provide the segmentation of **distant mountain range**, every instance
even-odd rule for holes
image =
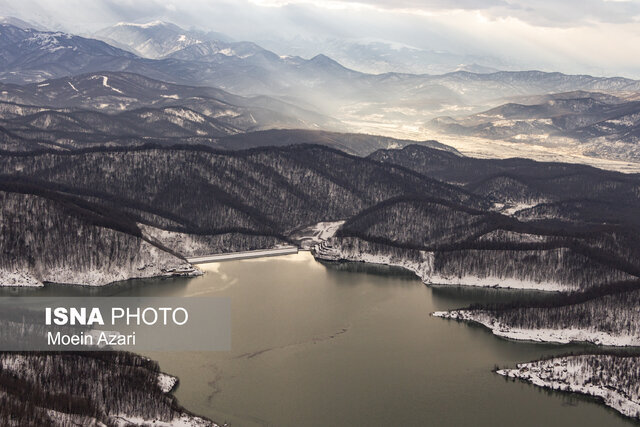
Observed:
[[[602,149],[597,144],[610,141],[635,142],[638,135],[633,127],[633,104],[614,109],[601,97],[612,96],[623,104],[630,94],[640,92],[640,81],[617,77],[607,78],[536,71],[502,71],[482,74],[464,71],[435,75],[397,73],[369,74],[352,70],[322,54],[309,59],[293,56],[280,56],[251,42],[235,42],[220,34],[184,30],[172,24],[156,22],[147,24],[120,24],[100,31],[98,36],[122,48],[94,39],[62,33],[26,29],[10,24],[0,24],[0,82],[19,84],[35,84],[23,93],[18,89],[2,88],[0,99],[14,103],[62,108],[91,108],[107,113],[150,106],[154,108],[179,105],[216,120],[206,130],[195,126],[188,132],[205,132],[209,135],[273,128],[297,128],[347,131],[419,139],[433,131],[464,135],[480,135],[498,138],[514,138],[518,135],[557,134],[570,139],[587,140],[597,145],[586,148],[587,154],[623,157],[635,151]],[[498,122],[500,112],[492,111],[487,121],[499,126],[484,126],[478,116],[458,123],[456,119],[442,118],[430,123],[435,117],[478,113],[515,100],[574,91],[597,92],[594,102],[604,103],[602,113],[589,113],[577,105],[586,101],[577,100],[572,119],[561,111],[568,99],[548,108],[547,116],[533,108],[522,110],[515,123]],[[156,99],[141,101],[137,95],[123,94],[115,75],[109,76],[109,72],[133,73],[160,81],[169,89],[156,93]],[[233,110],[238,120],[221,117],[203,107],[198,92],[206,93],[205,98],[214,97],[245,110]],[[72,86],[79,87],[67,77],[83,74],[95,79],[93,87],[107,93],[109,99],[105,101],[103,95],[88,95],[80,101]],[[53,98],[46,100],[32,88],[45,87],[49,79],[63,78],[55,91],[42,90]],[[618,117],[625,122],[611,122],[578,131],[573,122],[594,125]],[[176,93],[173,84],[191,88],[188,95]],[[72,100],[64,106],[51,104],[63,97]],[[562,113],[569,122],[548,122]],[[197,89],[198,85],[220,89]]]
[[[296,37],[292,39],[267,39],[259,40],[259,44],[278,53],[306,57],[312,57],[318,54],[322,53],[334,59],[349,68],[367,73],[378,74],[391,72],[419,74],[441,74],[458,71],[466,71],[478,73],[491,73],[505,68],[499,59],[457,54],[444,51],[423,49],[412,46],[380,40],[354,39],[338,39],[334,38],[326,39]]]
[[[508,103],[481,113],[459,118],[441,117],[434,119],[430,122],[431,128],[448,134],[543,144],[551,144],[569,140],[584,145],[586,151],[598,156],[640,161],[640,97],[636,94],[617,96],[590,92],[578,91],[574,92],[543,96],[523,98],[520,103]]]
[[[7,82],[24,83],[41,81],[45,79],[78,74],[89,71],[106,70],[118,70],[125,69],[138,59],[135,55],[94,39],[89,39],[60,32],[49,32],[32,29],[24,29],[8,24],[0,24],[0,80]]]
[[[100,33],[120,38],[117,42],[123,46],[125,39],[117,35],[126,29],[125,33],[144,34],[141,38],[149,37],[145,46],[161,46],[153,50],[164,59],[154,60],[141,57],[98,40],[65,34],[22,29],[3,23],[0,27],[0,40],[4,61],[0,68],[0,80],[7,82],[22,83],[95,71],[130,71],[171,82],[212,85],[239,94],[265,94],[300,98],[310,103],[334,105],[341,102],[383,102],[387,104],[410,103],[417,108],[434,107],[453,102],[459,105],[469,105],[507,97],[577,90],[602,91],[635,91],[640,89],[639,81],[621,78],[601,78],[582,75],[576,76],[535,71],[477,74],[464,71],[435,76],[394,73],[376,75],[352,71],[322,53],[308,60],[298,57],[282,57],[252,43],[207,39],[195,40],[193,34],[169,25],[130,26],[122,25]],[[141,45],[131,42],[136,51],[146,50]]]
[[[377,74],[391,72],[422,74],[440,74],[457,71],[464,71],[486,73],[499,71],[495,65],[500,63],[496,59],[454,54],[440,51],[422,49],[396,43],[374,40],[319,39],[307,39],[299,37],[291,40],[265,39],[258,42],[267,49],[285,56],[296,56],[308,58],[323,54],[333,58],[347,67],[361,72]],[[128,50],[142,57],[154,59],[163,58],[188,47],[198,45],[199,50],[225,54],[230,57],[235,52],[247,51],[251,54],[264,49],[251,42],[235,42],[229,37],[221,33],[183,29],[173,24],[160,21],[155,21],[144,24],[132,23],[119,23],[96,32],[92,36],[113,45]]]

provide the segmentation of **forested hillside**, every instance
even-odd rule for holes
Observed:
[[[290,242],[289,236],[300,229],[320,222],[346,220],[325,255],[329,258],[359,258],[351,249],[356,238],[363,256],[368,247],[381,247],[402,259],[415,257],[410,251],[428,252],[421,277],[429,283],[459,283],[541,288],[550,290],[579,289],[636,278],[640,274],[638,220],[632,213],[638,203],[638,178],[575,165],[528,163],[526,168],[518,167],[518,162],[469,159],[437,149],[413,146],[362,158],[323,146],[307,144],[292,146],[257,148],[240,151],[218,151],[201,147],[169,147],[101,148],[70,152],[49,151],[30,154],[6,154],[0,157],[6,185],[31,186],[55,195],[49,198],[58,201],[72,196],[75,204],[85,205],[116,225],[108,225],[156,253],[169,257],[263,248]],[[82,264],[90,271],[115,270],[112,265],[136,265],[126,248],[138,248],[111,236],[87,233],[80,245],[97,240],[91,260],[62,257],[70,270]],[[506,170],[518,179],[501,183],[507,190],[513,182],[524,182],[545,203],[532,203],[520,209],[477,183],[487,183],[486,175]],[[28,271],[63,271],[44,242],[25,247]],[[427,157],[461,163],[455,169],[469,170],[466,183],[454,185],[441,182],[442,176],[424,162]],[[47,233],[71,247],[76,238],[69,225]],[[107,241],[114,245],[108,262],[99,255]],[[3,208],[9,212],[26,208],[12,199]],[[594,188],[587,203],[574,200],[586,194],[587,185]],[[620,210],[607,207],[610,201],[622,201]],[[21,226],[23,234],[34,220],[27,218]],[[18,272],[18,260],[3,262]],[[155,265],[155,258],[144,255],[145,262]],[[478,167],[465,167],[464,162],[476,162]],[[5,239],[16,239],[7,230]],[[39,205],[30,211],[46,209]]]
[[[37,286],[47,282],[99,285],[131,278],[181,274],[188,275],[197,273],[184,260],[145,240],[136,224],[113,210],[34,186],[0,182],[0,251],[3,255],[0,259],[0,273],[3,285],[26,285]]]
[[[576,290],[604,284],[633,279],[640,275],[640,255],[637,249],[638,234],[622,226],[603,226],[599,228],[578,222],[562,225],[555,221],[537,221],[529,222],[497,213],[471,209],[440,200],[420,198],[397,198],[386,201],[364,211],[348,220],[338,231],[336,237],[317,249],[318,256],[328,259],[345,259],[358,260],[359,254],[374,251],[375,255],[395,253],[396,263],[401,266],[405,260],[416,260],[415,252],[430,254],[412,268],[417,269],[421,278],[429,283],[458,283],[533,288],[551,290]]]
[[[497,335],[514,339],[553,342],[583,341],[601,345],[624,346],[640,346],[639,316],[637,308],[640,301],[640,281],[636,279],[607,286],[594,287],[581,294],[562,295],[543,304],[539,303],[534,304],[520,303],[499,306],[473,306],[467,309],[435,313],[440,317],[476,322],[486,326]]]
[[[447,198],[477,207],[488,206],[484,199],[457,188],[392,165],[385,165],[321,146],[305,145],[293,147],[256,149],[236,152],[214,151],[202,148],[175,148],[101,149],[70,153],[6,154],[0,158],[6,185],[29,186],[51,193],[54,200],[73,195],[75,200],[104,211],[103,218],[115,222],[126,234],[111,235],[111,230],[93,230],[77,239],[74,224],[62,220],[52,221],[51,230],[41,230],[40,219],[48,217],[48,207],[38,205],[29,211],[35,217],[23,217],[20,228],[5,228],[6,268],[48,281],[60,275],[67,282],[64,271],[111,272],[112,277],[122,278],[116,271],[134,268],[131,277],[145,276],[143,265],[165,265],[155,257],[180,260],[162,251],[171,250],[184,256],[268,247],[287,241],[287,233],[297,228],[325,220],[337,220],[350,217],[361,210],[399,194],[424,194]],[[16,201],[2,205],[7,218],[12,218],[29,207],[23,197]],[[76,256],[50,251],[48,245],[64,242],[69,251],[74,251],[76,239],[79,247],[94,248]],[[32,245],[22,244],[17,247],[13,233],[39,236]],[[107,279],[94,279],[90,283],[103,283]],[[159,275],[165,267],[152,269]],[[86,262],[77,256],[91,256]],[[138,247],[149,248],[149,255]],[[144,235],[137,224],[143,224]]]
[[[567,223],[640,225],[640,217],[636,214],[640,206],[640,176],[636,174],[624,174],[602,170],[587,166],[574,164],[537,162],[525,159],[478,159],[453,155],[443,151],[413,145],[397,150],[379,150],[368,157],[386,163],[397,164],[438,180],[454,183],[471,192],[486,197],[495,203],[495,209],[509,215],[515,215],[525,221],[563,222],[562,227],[574,228]]]
[[[380,150],[368,156],[373,160],[400,165],[430,177],[444,181],[459,184],[473,191],[487,193],[492,186],[497,190],[494,195],[508,200],[523,201],[536,197],[558,200],[586,199],[627,203],[638,203],[638,187],[640,179],[637,174],[625,174],[603,170],[584,165],[552,162],[539,162],[527,159],[516,158],[508,159],[482,159],[459,156],[442,151],[416,145],[410,145],[398,150]]]
[[[125,352],[101,353],[31,353],[0,353],[0,422],[3,426],[52,425],[68,426],[73,425],[163,425],[216,426],[211,421],[191,415],[179,406],[174,396],[169,394],[176,380],[161,373],[156,363],[146,358]]]
[[[483,197],[476,196],[464,190],[392,165],[385,165],[321,146],[303,145],[281,148],[269,148],[230,152],[187,147],[167,149],[158,148],[95,150],[70,153],[45,153],[37,155],[5,155],[0,158],[4,172],[13,179],[36,183],[44,187],[60,190],[89,199],[99,199],[104,203],[128,213],[138,221],[170,230],[201,234],[241,231],[279,235],[297,227],[322,221],[347,218],[370,206],[398,195],[420,194],[443,198],[479,207],[488,205]]]

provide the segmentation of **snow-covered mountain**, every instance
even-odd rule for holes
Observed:
[[[536,71],[504,72],[481,74],[464,71],[432,76],[401,73],[369,74],[351,70],[323,53],[310,59],[278,55],[251,42],[201,41],[176,45],[172,45],[173,52],[161,60],[146,59],[98,40],[62,33],[21,29],[4,23],[0,28],[0,50],[3,60],[0,64],[0,80],[7,82],[25,82],[95,71],[129,71],[166,81],[181,83],[215,86],[240,94],[269,94],[318,101],[343,102],[391,103],[398,107],[429,109],[441,107],[445,104],[475,104],[508,97],[580,90],[609,92],[640,90],[639,81],[621,78],[607,78]],[[161,45],[166,38],[164,28],[173,28],[172,33],[186,36],[179,28],[167,23],[145,26],[122,26],[127,29],[142,29],[149,36],[148,45]],[[157,29],[160,36],[152,36]]]
[[[93,34],[95,38],[137,54],[142,57],[156,59],[167,57],[185,60],[203,60],[209,62],[220,62],[214,58],[219,55],[230,57],[237,56],[244,58],[257,54],[266,55],[269,50],[282,54],[274,56],[311,58],[320,55],[325,55],[352,69],[373,74],[392,72],[420,74],[440,74],[457,71],[466,71],[480,73],[496,72],[497,60],[423,49],[392,42],[373,40],[352,40],[336,39],[310,40],[303,39],[285,40],[268,40],[260,41],[267,49],[251,42],[235,42],[226,35],[219,33],[184,29],[174,24],[160,21],[154,21],[147,23],[120,23],[103,29]]]
[[[195,43],[170,53],[167,57],[183,60],[188,60],[210,62],[223,62],[231,58],[245,59],[257,55],[272,57],[273,60],[278,61],[279,57],[271,52],[264,49],[252,42],[228,42],[217,40]]]
[[[94,39],[90,39],[61,32],[40,31],[33,29],[23,29],[13,25],[5,24],[0,24],[0,80],[11,82],[34,82],[62,75],[70,75],[90,71],[105,69],[116,70],[126,68],[131,61],[137,59],[135,55]]]
[[[182,47],[163,59],[147,59],[99,40],[58,32],[27,30],[2,23],[0,30],[0,81],[15,83],[26,83],[96,71],[127,71],[170,82],[213,86],[244,95],[266,94],[284,96],[305,95],[304,87],[329,85],[335,88],[335,84],[362,75],[345,68],[326,57],[319,56],[310,60],[299,58],[283,58],[252,43],[245,42],[203,41]],[[150,45],[162,44],[165,31],[158,31],[162,38],[148,40]],[[152,30],[173,27],[162,24],[147,27],[132,27]],[[179,27],[175,27],[175,32],[180,33]]]
[[[103,29],[94,34],[95,38],[130,51],[142,57],[156,59],[164,57],[192,45],[212,41],[230,42],[230,38],[220,33],[185,30],[171,23],[159,21],[153,21],[145,24],[123,22]]]

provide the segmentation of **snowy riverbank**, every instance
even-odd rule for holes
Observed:
[[[572,342],[582,342],[591,343],[596,345],[625,347],[634,346],[640,346],[640,337],[632,335],[618,335],[601,331],[578,328],[552,329],[542,328],[538,329],[518,328],[512,327],[500,322],[494,317],[487,312],[466,310],[455,310],[451,311],[432,312],[432,316],[437,317],[478,323],[486,327],[491,330],[493,334],[508,339],[536,342],[543,342],[565,344]]]
[[[640,416],[640,402],[635,376],[638,366],[637,357],[624,357],[605,355],[584,355],[580,356],[562,357],[540,361],[518,364],[516,369],[503,369],[496,371],[499,375],[523,380],[538,386],[557,390],[584,394],[602,399],[605,404],[626,416],[637,418]]]
[[[17,287],[40,287],[47,283],[52,283],[87,286],[102,286],[117,282],[133,279],[180,276],[191,277],[202,275],[201,271],[183,259],[167,252],[145,241],[141,241],[140,246],[135,259],[123,259],[106,266],[98,262],[83,268],[74,268],[66,266],[63,261],[51,266],[41,266],[18,268],[12,270],[0,269],[0,286]]]
[[[151,425],[161,427],[179,426],[180,427],[218,427],[218,425],[206,419],[186,413],[182,413],[171,421],[163,421],[159,419],[148,419],[138,416],[131,416],[123,414],[113,417],[116,425],[124,427],[130,425]],[[158,385],[164,393],[168,393],[172,392],[178,382],[177,378],[161,372],[158,376]]]
[[[125,267],[112,269],[108,271],[100,270],[89,270],[77,271],[66,268],[60,268],[52,269],[40,274],[29,271],[12,271],[0,270],[0,287],[42,287],[46,283],[51,283],[86,286],[103,286],[118,282],[132,279],[174,277],[195,277],[203,274],[200,270],[188,263],[161,266],[153,264],[145,265],[139,268],[131,269]]]
[[[212,421],[193,415],[180,406],[170,395],[177,383],[177,378],[158,371],[155,363],[141,356],[122,352],[102,353],[98,356],[90,353],[17,353],[5,352],[0,354],[0,372],[4,375],[0,387],[4,404],[11,408],[20,407],[23,411],[12,409],[17,425],[109,425],[124,426],[133,425],[217,427]],[[25,400],[26,395],[39,396],[32,401]],[[71,402],[69,406],[60,404],[61,399]],[[22,387],[14,387],[16,379]]]
[[[384,253],[373,254],[363,251],[356,251],[344,250],[334,241],[329,240],[322,242],[314,247],[313,254],[318,259],[328,261],[338,261],[361,262],[399,267],[409,270],[418,276],[423,283],[430,285],[450,285],[484,287],[507,289],[550,291],[555,292],[567,290],[567,287],[560,283],[552,282],[538,282],[530,280],[525,280],[515,277],[480,277],[468,275],[454,276],[446,276],[435,272],[434,261],[435,257],[433,252],[421,251],[413,251],[417,257],[412,259],[399,255]]]

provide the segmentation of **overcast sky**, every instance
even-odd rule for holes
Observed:
[[[338,0],[239,0],[233,1],[197,0],[0,0],[0,15],[9,15],[40,23],[50,28],[87,33],[121,21],[144,22],[157,19],[170,21],[183,26],[223,32],[238,40],[258,40],[273,37],[280,38],[313,37],[381,39],[427,49],[447,51],[454,53],[498,57],[511,67],[603,75],[619,75],[640,78],[640,0],[364,0],[357,2]]]

